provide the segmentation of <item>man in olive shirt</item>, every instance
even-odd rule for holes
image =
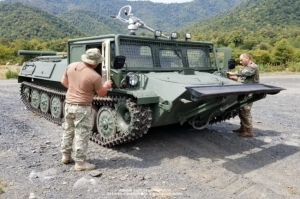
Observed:
[[[65,117],[65,122],[61,145],[62,158],[61,162],[67,164],[73,161],[71,156],[73,140],[74,138],[74,155],[75,165],[74,169],[79,171],[84,170],[90,170],[95,169],[95,165],[88,163],[86,156],[88,147],[89,135],[92,128],[93,119],[92,114],[92,103],[95,93],[95,92],[101,97],[106,95],[109,88],[111,88],[112,83],[111,79],[102,84],[101,76],[94,70],[104,59],[100,52],[100,50],[96,48],[91,48],[86,51],[86,54],[81,55],[82,62],[75,62],[70,64],[67,68],[62,78],[61,83],[68,89],[66,94]]]
[[[230,79],[241,82],[245,84],[252,84],[259,83],[259,73],[258,66],[254,63],[253,63],[249,54],[245,53],[244,53],[240,55],[240,62],[244,67],[245,68],[239,70],[237,73],[229,72],[227,73]],[[240,107],[239,114],[238,114],[241,121],[240,123],[241,125],[239,129],[233,130],[235,132],[241,137],[253,137],[253,133],[252,130],[253,128],[252,123],[251,108],[253,104],[254,103],[251,103],[247,105],[241,108]]]

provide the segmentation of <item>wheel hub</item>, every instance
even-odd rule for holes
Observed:
[[[116,133],[115,116],[115,112],[109,107],[103,106],[98,112],[96,122],[98,131],[102,137],[106,138],[106,139],[114,137],[114,136]]]
[[[103,121],[101,123],[101,127],[106,130],[110,127],[108,125],[108,120],[107,119],[103,119]]]
[[[130,122],[131,118],[129,111],[128,113],[127,111],[124,115],[124,119],[127,123]]]

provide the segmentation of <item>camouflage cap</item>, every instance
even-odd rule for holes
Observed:
[[[98,64],[104,61],[104,57],[101,54],[99,49],[97,48],[91,48],[86,51],[86,53],[81,56],[82,61],[89,64],[94,65]]]

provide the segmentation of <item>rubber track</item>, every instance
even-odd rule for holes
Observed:
[[[61,98],[62,101],[64,101],[66,92],[57,90],[55,89],[49,88],[31,83],[27,82],[22,82],[21,87],[21,92],[20,90],[21,95],[21,99],[25,105],[27,109],[31,110],[31,111],[36,113],[50,121],[55,123],[56,124],[61,125],[63,122],[63,118],[55,118],[49,113],[45,113],[43,112],[39,109],[37,109],[31,106],[30,101],[29,103],[26,99],[26,96],[24,95],[23,90],[25,87],[29,87],[31,89],[35,89],[41,92],[41,91],[46,93],[50,95],[51,97],[54,96]]]
[[[126,103],[130,106],[134,116],[135,120],[132,130],[131,134],[124,134],[118,131],[113,137],[108,139],[103,137],[97,132],[92,132],[90,136],[90,140],[102,146],[106,147],[110,147],[124,143],[132,141],[141,137],[149,131],[147,130],[151,127],[152,119],[152,112],[149,106],[143,105],[137,105],[134,99],[122,96],[109,96],[103,97],[95,96],[92,103],[98,107],[104,106],[108,106],[115,110],[115,105],[119,102]],[[64,122],[62,118],[55,118],[49,113],[44,113],[39,109],[37,109],[31,106],[30,102],[27,101],[23,91],[25,87],[29,87],[31,89],[36,89],[40,92],[44,92],[50,95],[50,96],[54,96],[59,97],[63,102],[65,99],[66,92],[48,87],[43,86],[28,82],[22,82],[21,87],[21,98],[27,109],[32,111],[54,123],[60,125]]]

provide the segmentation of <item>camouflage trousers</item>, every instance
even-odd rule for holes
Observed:
[[[64,153],[71,154],[72,150],[73,140],[74,138],[74,161],[82,161],[86,160],[86,157],[88,146],[90,132],[92,129],[92,106],[86,106],[74,105],[66,103],[65,108],[65,120],[64,129],[61,142],[61,152]]]
[[[252,121],[251,110],[253,103],[251,103],[241,108],[240,109],[238,114],[241,121],[240,123],[242,128],[244,128],[244,129],[252,131]]]

